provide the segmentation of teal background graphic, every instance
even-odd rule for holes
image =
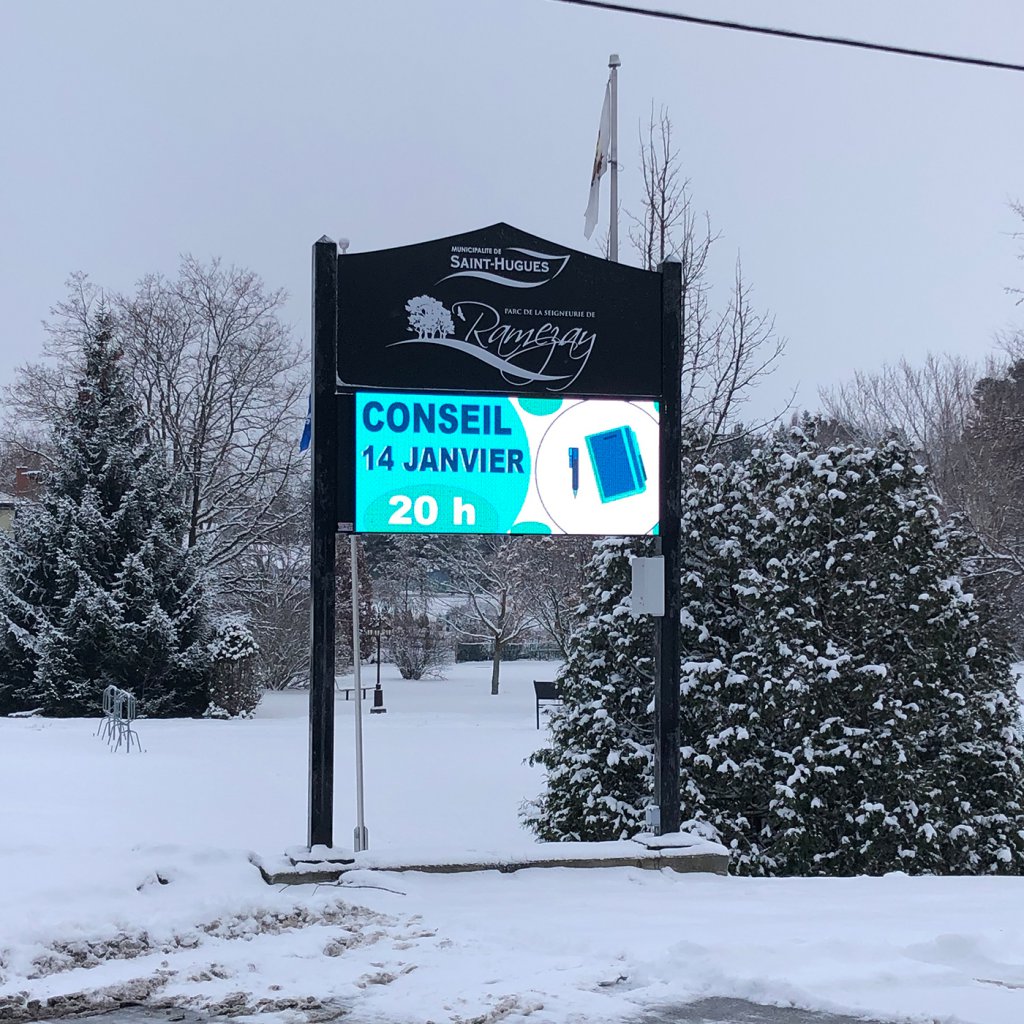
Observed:
[[[356,394],[356,532],[435,533],[510,533],[524,504],[531,482],[532,460],[520,413],[510,399],[499,396],[461,396],[362,392]],[[488,465],[496,458],[508,468],[508,457],[489,454],[496,450],[518,452],[523,472],[498,472],[480,471],[481,449]],[[440,468],[442,448],[457,459],[458,468]],[[423,467],[423,457],[430,450],[439,468]],[[380,464],[382,455],[390,445],[391,468]],[[373,466],[369,466],[365,449],[373,447]],[[436,509],[436,520],[426,523]],[[496,433],[496,425],[509,433]],[[471,469],[466,461],[476,459]],[[369,429],[382,423],[382,429]]]
[[[558,398],[536,397],[525,396],[518,399],[521,408],[526,412],[536,416],[554,415],[563,405],[563,400]]]

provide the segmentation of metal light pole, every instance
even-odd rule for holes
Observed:
[[[351,574],[352,586],[352,609],[355,718],[356,800],[357,822],[354,832],[354,849],[357,853],[368,849],[368,833],[365,825],[362,726],[362,700],[359,599],[358,552],[358,541],[354,532],[350,537]]]
[[[357,814],[357,823],[354,829],[354,850],[358,852],[368,849],[368,833],[365,825],[362,726],[362,704],[359,599],[358,542],[357,535],[353,532],[350,536],[352,606],[353,652],[355,715],[356,808]],[[347,238],[340,238],[337,244],[343,256],[351,244]]]
[[[376,683],[374,691],[374,699],[370,714],[387,712],[383,702],[383,694],[380,677],[381,669],[381,646],[382,636],[390,630],[390,624],[383,607],[374,605],[372,611],[372,615],[367,624],[367,628],[371,635],[376,641]]]

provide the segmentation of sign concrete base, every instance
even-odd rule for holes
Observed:
[[[711,873],[724,875],[728,872],[729,854],[725,847],[688,833],[678,833],[667,836],[641,835],[632,840],[606,842],[540,843],[512,854],[487,851],[464,851],[460,854],[404,857],[394,854],[377,854],[372,851],[358,852],[320,847],[291,849],[284,857],[265,859],[254,855],[250,858],[268,884],[304,884],[336,882],[347,872],[357,870],[398,872],[457,873],[481,871],[513,872],[529,868],[569,867],[574,868],[631,867],[650,870],[670,869],[682,873]]]

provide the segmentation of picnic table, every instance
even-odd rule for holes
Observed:
[[[353,698],[355,687],[336,687],[336,692],[343,694],[346,701]],[[367,698],[368,693],[374,689],[374,685],[363,685],[358,689],[362,690],[361,695],[363,699]]]

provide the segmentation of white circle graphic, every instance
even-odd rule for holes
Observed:
[[[534,472],[538,496],[555,530],[567,533],[603,535],[650,533],[658,521],[658,479],[659,427],[654,405],[621,401],[583,400],[574,402],[554,415],[537,447]],[[572,450],[576,452],[577,470],[572,472]],[[599,474],[605,491],[599,486]]]

